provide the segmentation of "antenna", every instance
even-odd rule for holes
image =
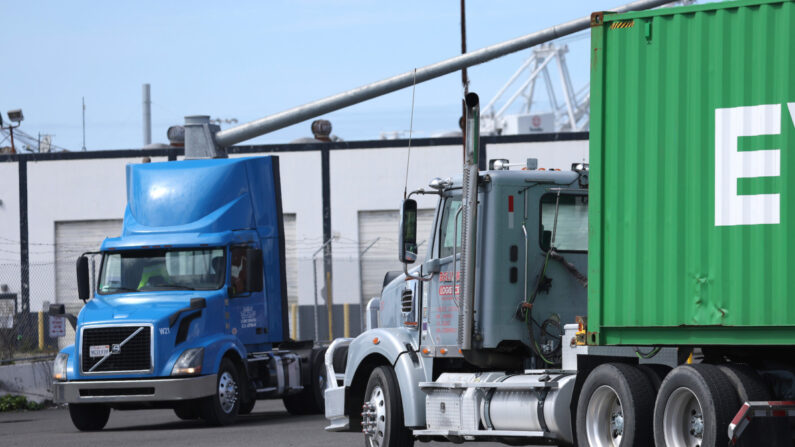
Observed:
[[[409,170],[410,158],[411,147],[413,127],[413,120],[415,100],[416,76],[414,80],[412,88],[412,98],[410,118],[410,124],[408,140],[408,145],[406,166],[406,170],[404,186],[404,201],[407,197],[407,186]],[[416,67],[414,71],[416,75]]]

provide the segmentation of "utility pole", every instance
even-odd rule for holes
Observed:
[[[467,53],[466,40],[466,23],[465,4],[465,0],[460,0],[460,23],[461,45],[461,54],[463,55]],[[462,137],[464,142],[466,141],[465,128],[464,121],[465,123],[466,109],[466,105],[462,99],[461,106],[461,117],[459,120],[459,127],[462,132]],[[463,93],[462,97],[465,97],[468,92],[468,83],[467,67],[465,66],[461,69]]]
[[[461,40],[461,55],[466,54],[467,50],[466,41],[466,23],[465,4],[465,0],[460,0]],[[464,91],[464,98],[468,92],[468,84],[469,84],[467,72],[467,68],[466,66],[462,68],[462,83]],[[465,112],[465,108],[461,110]]]
[[[143,84],[143,89],[142,93],[143,99],[143,142],[144,146],[151,144],[151,109],[150,88],[150,84],[146,83],[147,84]]]
[[[86,111],[85,100],[83,96],[82,99],[82,135],[83,139],[82,144],[82,151],[86,151],[85,134],[85,109]]]
[[[14,127],[12,126],[11,126],[8,128],[10,133],[10,138],[12,153],[16,153],[14,141],[13,131]]]

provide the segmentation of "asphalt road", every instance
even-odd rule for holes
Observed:
[[[322,415],[310,416],[293,416],[287,413],[280,400],[258,402],[252,414],[241,417],[237,424],[229,427],[208,427],[197,421],[183,421],[177,418],[171,410],[113,411],[105,429],[100,432],[82,433],[73,427],[67,409],[56,408],[32,412],[20,412],[0,413],[0,445],[4,447],[19,446],[43,446],[50,447],[80,445],[96,447],[103,446],[123,447],[130,446],[191,446],[245,446],[312,446],[335,447],[363,446],[363,436],[358,433],[326,433],[323,429],[327,424]],[[447,443],[416,443],[419,447],[448,446],[454,445]],[[494,446],[503,444],[485,443],[469,443],[468,446]]]

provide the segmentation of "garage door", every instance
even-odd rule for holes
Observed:
[[[55,254],[56,258],[55,279],[56,303],[78,303],[75,266],[76,260],[81,254],[85,252],[98,250],[103,240],[108,237],[116,237],[120,235],[122,226],[122,219],[106,220],[68,221],[55,222]],[[98,273],[100,259],[97,257],[89,268],[91,275],[91,284],[95,284],[94,272]]]
[[[122,226],[122,219],[112,220],[66,221],[55,222],[55,302],[66,304],[67,313],[77,314],[84,304],[78,300],[75,265],[77,259],[82,253],[98,250],[103,240],[108,237],[116,237],[120,235]],[[75,335],[70,325],[66,325],[66,336],[59,339],[59,349],[74,342]],[[100,257],[94,257],[93,261],[89,266],[91,284],[96,284],[96,275],[100,266]]]
[[[397,248],[398,242],[399,210],[386,210],[384,211],[360,211],[358,216],[359,222],[359,245],[360,251],[373,244],[361,257],[362,266],[361,275],[363,298],[365,302],[371,298],[380,295],[386,271],[402,270],[402,265],[398,260]],[[433,224],[434,213],[433,209],[418,210],[418,226],[417,231],[419,248],[418,260],[424,260]]]

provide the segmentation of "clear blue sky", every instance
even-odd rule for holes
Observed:
[[[201,114],[248,121],[460,54],[459,0],[405,0],[397,2],[353,0],[315,1],[308,0],[215,2],[197,1],[74,2],[54,1],[27,2],[0,0],[4,64],[0,74],[0,112],[22,107],[25,117],[21,128],[29,134],[54,133],[53,144],[78,151],[82,145],[81,96],[86,98],[86,137],[89,150],[141,147],[142,143],[141,84],[152,84],[153,142],[165,142],[166,127],[183,122],[184,115]],[[474,50],[628,2],[624,0],[467,0],[468,48]],[[406,89],[327,115],[337,135],[347,140],[376,139],[382,131],[408,130],[412,89]],[[460,74],[456,73],[417,86],[414,124],[415,136],[425,136],[457,128],[461,95]],[[491,98],[528,55],[526,51],[470,69],[471,90],[479,93],[484,102]],[[588,81],[588,38],[571,41],[568,62],[576,88]],[[307,122],[258,138],[252,142],[281,143],[311,134]]]

